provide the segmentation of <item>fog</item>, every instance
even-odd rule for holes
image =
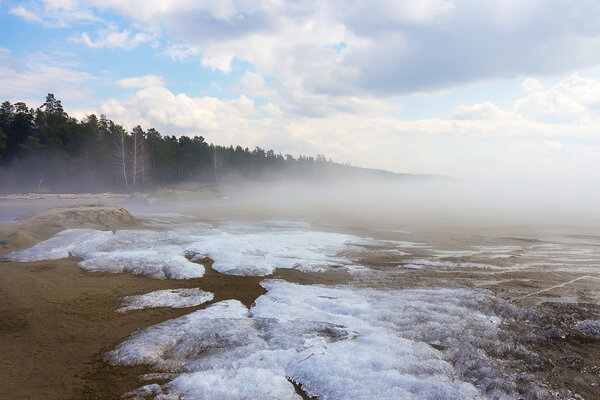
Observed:
[[[344,176],[266,181],[229,180],[220,184],[187,183],[133,193],[56,195],[52,194],[13,196],[4,196],[1,205],[0,221],[8,221],[26,213],[61,205],[88,203],[98,203],[123,206],[135,215],[142,217],[158,213],[194,213],[213,218],[218,214],[225,218],[274,218],[308,220],[312,223],[330,221],[389,229],[422,229],[433,230],[490,228],[499,227],[526,227],[572,229],[580,233],[593,233],[600,228],[600,190],[587,182],[510,182],[496,183],[467,181],[443,177],[427,176],[354,176],[350,174]],[[94,187],[81,188],[94,192]]]
[[[392,226],[416,226],[436,228],[462,228],[540,225],[551,226],[577,226],[588,229],[596,228],[600,219],[600,191],[588,184],[566,183],[541,183],[529,182],[493,183],[462,181],[448,178],[408,179],[347,179],[308,183],[288,182],[249,184],[226,187],[220,190],[234,203],[283,211],[334,215],[354,220]]]

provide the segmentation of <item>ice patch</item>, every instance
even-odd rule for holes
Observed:
[[[407,264],[402,264],[398,265],[398,267],[408,269],[422,269],[424,266],[421,264],[417,264],[409,263]]]
[[[215,228],[199,223],[183,228],[162,231],[148,230],[122,230],[115,233],[88,229],[76,229],[64,231],[52,238],[25,250],[11,253],[5,256],[14,261],[33,261],[64,258],[70,254],[85,259],[78,264],[81,268],[92,271],[127,272],[162,279],[184,279],[202,277],[205,271],[204,266],[186,259],[186,255],[193,257],[193,261],[207,256],[214,260],[213,268],[222,273],[240,275],[268,275],[278,268],[288,268],[306,271],[321,271],[333,266],[350,266],[354,264],[347,254],[354,249],[353,244],[363,244],[368,242],[356,236],[310,230],[310,225],[301,222],[281,221],[267,221],[253,224],[228,224]]]
[[[469,250],[432,250],[433,255],[440,258],[457,257],[473,257],[473,256],[491,259],[495,259],[508,258],[518,256],[522,249],[520,246],[508,245],[498,245],[494,246],[471,246]]]
[[[276,220],[269,220],[271,221],[266,221],[254,224],[254,226],[258,226],[258,227],[262,226],[270,228],[291,229],[295,229],[310,230],[312,226],[308,223],[296,221]]]
[[[151,396],[158,395],[163,393],[161,386],[157,384],[149,384],[136,389],[130,392],[125,393],[122,397],[124,398],[137,399],[142,399],[146,397]]]
[[[250,367],[243,367],[232,369],[216,369],[194,373],[186,373],[173,380],[169,385],[171,394],[167,399],[206,400],[214,399],[223,400],[261,399],[294,400],[301,400],[300,396],[296,394],[293,386],[280,371],[275,371],[271,368],[262,368],[258,365]]]
[[[31,248],[20,251],[7,254],[4,257],[13,261],[24,262],[47,260],[55,260],[69,257],[69,253],[81,247],[94,247],[110,239],[113,234],[111,231],[102,231],[90,229],[71,229],[60,232],[48,240],[40,242]]]
[[[418,248],[416,249],[423,248],[431,248],[431,246],[425,243],[414,242],[406,241],[391,241],[391,240],[386,242],[393,244],[401,248]]]
[[[157,278],[184,279],[198,277],[202,277],[205,271],[203,266],[187,260],[182,249],[182,236],[198,234],[203,231],[180,230],[167,232],[144,230],[124,230],[115,232],[86,229],[71,229],[59,233],[52,238],[37,244],[31,248],[7,254],[5,257],[14,261],[32,261],[56,259],[68,257],[69,253],[83,259],[77,266],[90,271],[99,271],[116,273],[121,272],[127,272]]]
[[[574,328],[583,334],[587,336],[591,336],[596,338],[600,338],[600,320],[588,320],[590,319],[579,322]]]
[[[408,260],[400,267],[411,269],[419,269],[424,267],[445,268],[481,268],[485,269],[496,268],[500,268],[493,265],[480,263],[462,262],[457,262],[442,260],[420,259],[414,259],[412,260]]]
[[[324,399],[473,399],[516,398],[516,387],[513,378],[502,379],[502,364],[489,358],[489,353],[500,352],[504,345],[498,338],[501,318],[483,309],[494,301],[483,291],[440,289],[392,291],[318,286],[305,286],[279,281],[264,281],[268,293],[258,298],[250,311],[236,300],[223,301],[183,317],[168,321],[137,332],[106,356],[113,363],[151,365],[154,370],[180,374],[161,388],[163,398],[210,399],[274,398],[299,399],[289,379],[301,385],[308,395]]]
[[[353,242],[359,242],[358,238],[347,235],[333,233],[291,230],[273,231],[248,231],[241,233],[222,232],[218,235],[208,236],[197,242],[187,247],[187,251],[200,257],[207,256],[214,260],[212,268],[222,273],[237,275],[255,275],[262,276],[270,274],[277,268],[297,269],[304,271],[322,271],[331,266],[340,266],[352,263],[347,258],[335,255],[345,250]]]
[[[158,307],[163,307],[182,308],[196,306],[211,301],[214,297],[213,293],[203,291],[197,288],[189,289],[171,289],[154,291],[143,295],[129,296],[122,298],[123,306],[116,311],[122,312],[147,308]]]

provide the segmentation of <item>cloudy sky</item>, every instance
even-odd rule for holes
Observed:
[[[600,179],[600,2],[593,0],[435,0],[396,1],[160,0],[64,0],[14,1],[0,0],[0,100],[24,101],[37,108],[48,92],[54,92],[70,114],[79,118],[91,113],[101,113],[126,126],[156,127],[162,134],[201,134],[211,143],[266,147],[290,154],[324,154],[337,161],[400,172],[445,174],[475,180],[532,179]]]

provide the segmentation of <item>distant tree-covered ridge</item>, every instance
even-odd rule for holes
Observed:
[[[348,169],[374,172],[331,162],[321,155],[314,157],[284,155],[257,147],[252,150],[248,148],[207,144],[202,136],[184,136],[164,135],[153,128],[144,130],[138,125],[129,132],[103,115],[89,115],[80,121],[68,115],[53,94],[48,94],[43,105],[34,110],[22,102],[12,104],[6,100],[0,107],[0,183],[6,188],[18,188],[32,190],[56,189],[82,191],[105,190],[132,190],[147,187],[192,181],[203,182],[217,182],[225,180],[240,179],[249,181],[299,177],[309,178]],[[377,174],[392,174],[377,170]]]

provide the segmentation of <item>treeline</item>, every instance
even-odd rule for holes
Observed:
[[[331,162],[323,156],[312,157],[284,155],[257,147],[252,150],[248,148],[207,144],[202,136],[189,137],[185,136],[164,135],[152,128],[144,131],[139,125],[129,131],[104,116],[90,115],[80,121],[68,115],[53,94],[48,94],[43,105],[37,109],[29,108],[25,103],[19,102],[12,104],[6,100],[0,107],[0,183],[5,188],[19,188],[23,190],[65,190],[84,191],[107,190],[138,190],[147,187],[192,181],[203,182],[217,182],[234,179],[255,180],[318,176],[324,173],[352,167]]]

